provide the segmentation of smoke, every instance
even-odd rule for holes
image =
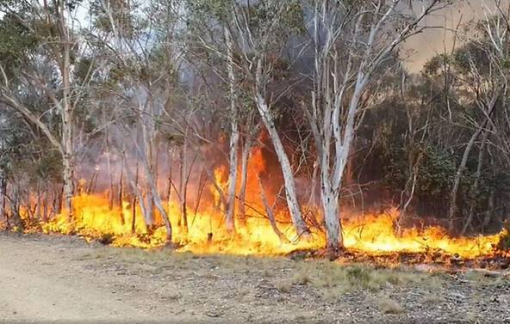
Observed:
[[[464,42],[459,34],[463,31],[464,26],[475,21],[485,19],[486,11],[490,15],[495,12],[494,0],[457,0],[453,5],[437,12],[426,19],[423,24],[431,28],[425,29],[423,33],[413,36],[404,44],[402,57],[408,70],[413,73],[418,73],[429,60],[436,55],[444,53],[451,53],[454,48],[461,46]],[[420,6],[420,2],[415,0],[415,10],[419,10]],[[508,3],[502,5],[508,7]]]

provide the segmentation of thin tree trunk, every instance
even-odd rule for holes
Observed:
[[[60,21],[64,52],[63,53],[63,60],[61,68],[62,72],[63,87],[62,126],[62,142],[63,154],[62,158],[63,162],[63,174],[65,207],[68,212],[68,217],[71,222],[74,216],[73,204],[72,202],[74,194],[74,167],[73,128],[73,108],[70,101],[71,101],[70,77],[71,71],[70,67],[71,63],[70,61],[71,49],[70,37],[64,14],[64,4],[62,3],[61,8],[57,8],[60,12]]]
[[[152,195],[152,190],[149,183],[148,184],[146,179],[147,175],[145,175],[144,180],[146,182],[144,188],[144,192],[145,196],[139,199],[143,200],[145,205],[144,219],[147,227],[148,227],[150,233],[154,230],[155,223],[154,225],[154,199]]]
[[[66,153],[66,157],[64,159],[64,171],[63,180],[64,178],[63,192],[65,207],[68,213],[68,218],[71,222],[74,218],[74,213],[72,201],[74,193],[73,173],[73,169],[70,155]]]
[[[3,221],[7,221],[6,205],[7,189],[7,182],[6,175],[4,170],[0,168],[0,222]]]
[[[231,124],[232,129],[232,133],[230,138],[229,161],[229,174],[228,181],[227,198],[226,219],[226,223],[227,231],[234,233],[235,231],[235,211],[237,179],[238,170],[237,165],[238,158],[237,158],[239,143],[239,133],[238,129],[237,122],[232,121]]]
[[[93,193],[95,191],[96,181],[98,175],[98,171],[96,169],[88,182],[87,188],[84,189],[85,193],[89,195]],[[81,194],[82,189],[80,186],[80,192],[77,193]]]
[[[137,197],[138,197],[134,191],[133,189],[132,202],[132,214],[131,231],[134,235],[136,232],[136,223],[137,211],[136,213]],[[138,187],[139,177],[139,167],[138,162],[137,160],[136,167],[135,178],[134,183],[134,187]]]
[[[475,180],[471,189],[471,198],[469,199],[474,199],[477,192],[482,171],[484,157],[485,147],[488,137],[490,130],[486,130],[484,134],[481,145],[478,157],[478,162],[477,169],[475,175]],[[461,235],[464,235],[471,224],[474,216],[474,208],[476,203],[472,201],[468,203],[470,205],[468,217],[467,218],[461,232]]]
[[[449,227],[449,231],[453,233],[455,226],[455,218],[457,210],[457,197],[461,179],[467,164],[469,156],[471,151],[474,146],[476,140],[480,134],[482,130],[482,125],[475,132],[470,139],[464,151],[462,159],[460,164],[455,174],[453,187],[451,192],[449,214],[448,212]]]
[[[172,212],[171,211],[172,206],[171,195],[173,182],[172,181],[172,161],[170,153],[170,148],[168,151],[168,168],[167,187],[167,205],[168,213]]]
[[[471,137],[464,151],[462,159],[454,178],[454,183],[450,199],[450,206],[448,216],[449,224],[449,228],[450,232],[453,232],[455,227],[455,217],[457,210],[457,196],[460,183],[462,176],[467,164],[470,153],[475,144],[476,140],[484,129],[488,122],[494,110],[499,97],[499,90],[496,90],[489,104],[487,111],[487,118],[478,128]]]
[[[48,220],[48,215],[49,199],[49,195],[48,191],[45,191],[44,196],[44,202],[42,215],[42,219],[45,224]]]
[[[154,121],[152,109],[152,104],[148,112],[146,106],[151,104],[147,103],[142,110],[144,113],[141,118],[140,122],[141,132],[142,130],[143,148],[138,149],[141,160],[142,158],[144,169],[143,167],[144,173],[143,194],[145,195],[144,199],[140,198],[139,197],[140,203],[144,202],[145,207],[144,220],[150,233],[154,230],[154,198],[152,195],[152,191],[150,183],[147,180],[148,177],[152,177],[154,172],[154,148],[155,144],[154,133]],[[137,138],[133,138],[134,145],[138,147]],[[149,164],[147,169],[144,164]]]
[[[400,203],[400,211],[398,219],[396,223],[397,231],[398,236],[402,233],[401,224],[405,219],[407,211],[414,197],[418,176],[419,167],[423,154],[420,153],[415,162],[413,163],[411,155],[408,160],[409,166],[409,173],[410,171],[409,177],[401,194]],[[411,186],[410,192],[405,202],[404,201],[404,197],[409,190],[409,182]],[[408,146],[412,147],[412,143]]]
[[[111,167],[111,161],[109,145],[108,132],[106,127],[105,136],[106,147],[107,165],[107,169],[109,180],[109,191],[108,195],[109,199],[109,209],[112,210],[114,205],[114,192],[113,177],[113,173]]]
[[[204,168],[202,168],[201,174],[200,174],[198,186],[197,199],[195,207],[193,219],[191,223],[191,226],[193,226],[194,222],[195,218],[196,219],[201,202],[202,195],[206,184],[206,182],[203,176],[204,172]]]
[[[42,199],[41,197],[42,193],[40,189],[40,184],[37,184],[37,196],[35,209],[34,214],[35,218],[39,220],[41,219],[41,211]],[[28,197],[30,204],[30,193]]]
[[[226,223],[227,230],[230,232],[235,232],[235,220],[234,220],[236,196],[237,176],[238,171],[237,167],[238,161],[238,152],[240,135],[239,134],[237,99],[236,82],[234,67],[233,43],[231,34],[227,27],[224,27],[224,33],[226,41],[228,61],[227,67],[229,80],[230,96],[230,123],[231,129],[229,149],[229,173],[227,194]]]
[[[148,214],[146,203],[143,196],[138,187],[139,180],[139,162],[137,159],[136,166],[136,172],[134,178],[129,167],[126,162],[125,168],[129,183],[130,183],[133,194],[136,198],[133,199],[133,203],[132,210],[133,214],[132,223],[132,232],[135,233],[136,231],[135,223],[136,217],[136,203],[138,202],[142,212],[142,215],[144,219],[147,230],[150,234],[152,229],[151,224],[147,224]],[[125,146],[121,152],[121,153],[124,160],[127,161],[125,150]],[[143,184],[146,185],[147,181]]]
[[[173,235],[171,223],[169,219],[168,215],[164,208],[161,198],[158,192],[154,175],[151,171],[151,166],[148,160],[142,157],[144,168],[145,166],[146,181],[149,187],[151,195],[152,202],[158,210],[163,220],[167,233],[166,237],[167,243],[172,244],[172,235]]]
[[[265,100],[261,94],[257,93],[255,98],[257,105],[258,111],[269,134],[276,152],[277,157],[281,167],[284,180],[287,203],[292,220],[299,236],[309,233],[309,230],[302,217],[301,211],[296,191],[294,175],[292,169],[289,159],[285,151],[283,144],[275,126],[273,117]]]
[[[402,234],[402,229],[401,225],[404,221],[406,216],[407,210],[409,207],[414,197],[417,182],[418,172],[418,166],[416,165],[412,170],[411,179],[409,179],[411,182],[411,190],[407,199],[405,203],[403,203],[403,194],[408,191],[407,184],[406,182],[406,187],[402,193],[401,201],[401,205],[402,207],[399,214],[398,219],[396,223],[397,230],[397,234],[400,235]]]
[[[280,243],[285,244],[283,243],[288,243],[289,241],[285,235],[280,231],[276,223],[276,219],[275,219],[273,211],[274,209],[274,204],[272,207],[269,203],[266,196],[260,177],[258,178],[261,198],[262,201],[271,226],[274,232],[278,237],[280,241]]]
[[[184,142],[181,149],[180,164],[180,206],[181,218],[179,224],[183,230],[185,234],[188,232],[188,227],[187,204],[187,175],[188,171],[187,160],[187,141],[185,136]]]
[[[244,142],[241,159],[241,176],[239,194],[239,221],[241,226],[246,226],[246,196],[248,177],[248,165],[252,147],[252,136],[248,133]]]
[[[123,180],[124,174],[124,163],[122,160],[121,165],[121,167],[119,179],[118,199],[118,204],[120,212],[120,220],[122,225],[126,224],[125,223],[124,210],[123,202],[124,198],[124,178]]]

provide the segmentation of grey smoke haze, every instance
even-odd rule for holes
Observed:
[[[427,29],[424,33],[414,36],[406,42],[404,48],[410,51],[409,55],[406,59],[406,65],[410,72],[418,73],[427,61],[435,55],[451,51],[455,43],[458,47],[463,42],[459,39],[455,40],[454,30],[461,24],[466,24],[473,21],[484,19],[486,10],[493,11],[495,0],[457,0],[454,5],[437,12],[425,21],[426,26],[441,26],[445,29],[436,28],[432,29]],[[500,0],[502,5],[506,7],[510,4],[510,0]],[[415,10],[419,10],[420,1],[414,0],[415,6]]]

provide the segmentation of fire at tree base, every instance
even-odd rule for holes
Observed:
[[[365,215],[344,220],[343,231],[345,251],[344,260],[380,262],[393,264],[415,262],[428,263],[442,263],[447,262],[460,264],[468,260],[484,260],[478,266],[484,267],[484,262],[510,257],[510,253],[504,251],[501,247],[502,240],[507,239],[508,233],[506,229],[497,234],[484,236],[452,238],[447,235],[445,230],[436,226],[404,229],[397,235],[394,224],[398,216],[397,210],[390,210],[380,215]],[[278,237],[269,220],[262,215],[247,217],[244,226],[238,225],[234,236],[226,230],[223,214],[220,210],[209,207],[196,211],[188,210],[188,227],[179,226],[180,212],[179,204],[171,202],[167,206],[173,229],[173,239],[178,251],[188,251],[199,254],[211,254],[258,255],[262,256],[299,255],[303,250],[303,256],[318,256],[326,244],[324,233],[318,228],[312,228],[312,234],[306,238],[299,239],[291,222],[283,220],[289,217],[283,213],[277,215],[277,226],[285,238]],[[106,198],[100,195],[82,195],[74,197],[75,212],[71,223],[66,212],[61,213],[49,221],[30,221],[24,216],[24,223],[31,224],[24,229],[24,233],[38,233],[72,235],[77,235],[89,241],[97,241],[117,247],[136,247],[149,249],[165,246],[167,234],[160,217],[156,212],[154,229],[148,230],[143,219],[141,212],[126,202],[120,207],[110,207]]]

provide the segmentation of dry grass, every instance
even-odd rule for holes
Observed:
[[[377,300],[377,304],[378,308],[382,313],[387,314],[401,314],[405,312],[404,308],[401,304],[394,300],[388,297],[378,297]]]
[[[333,296],[350,291],[363,290],[377,291],[386,286],[404,286],[412,284],[418,284],[428,277],[424,274],[418,274],[413,272],[396,269],[377,269],[363,265],[354,265],[342,266],[337,264],[320,261],[314,262],[307,267],[313,267],[313,270],[308,270],[307,274],[313,274],[309,282],[315,287],[327,295],[333,294]]]
[[[301,270],[295,274],[292,280],[292,282],[293,284],[305,286],[311,283],[312,281],[310,274]]]
[[[86,259],[105,258],[114,260],[116,264],[123,264],[141,274],[145,272],[151,274],[192,272],[208,280],[216,280],[231,277],[233,273],[245,275],[251,278],[264,278],[269,279],[281,294],[290,294],[294,287],[314,290],[328,301],[333,301],[346,292],[361,290],[376,292],[388,286],[422,285],[428,287],[441,285],[442,278],[420,273],[412,272],[399,269],[377,269],[371,266],[354,264],[350,265],[343,265],[325,260],[303,260],[295,261],[284,258],[268,258],[221,255],[200,256],[187,252],[176,252],[170,249],[159,249],[151,251],[132,248],[120,248],[98,247],[81,258]]]
[[[292,284],[288,282],[282,281],[280,281],[275,284],[276,289],[281,293],[287,294],[291,292],[292,286]]]

